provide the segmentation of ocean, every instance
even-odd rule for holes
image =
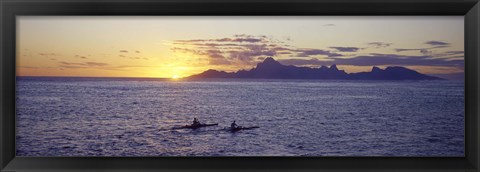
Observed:
[[[413,157],[450,156],[459,157],[464,156],[464,81],[357,81],[309,80],[211,79],[186,81],[165,79],[44,77],[17,77],[16,120],[16,156],[236,156],[406,156]],[[194,116],[204,123],[217,123],[220,125],[195,129],[171,129],[192,123]],[[259,126],[260,128],[235,132],[224,130],[235,120],[239,126]]]

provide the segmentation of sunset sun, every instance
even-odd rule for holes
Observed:
[[[172,76],[172,79],[179,79],[180,77],[179,76],[175,74],[175,75]]]

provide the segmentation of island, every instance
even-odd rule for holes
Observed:
[[[317,68],[303,67],[299,67],[291,65],[283,65],[271,57],[267,57],[263,62],[259,63],[252,70],[240,70],[236,72],[227,72],[210,69],[201,73],[187,77],[187,79],[218,78],[246,78],[269,79],[319,79],[342,80],[445,80],[439,77],[429,76],[407,68],[398,66],[390,66],[384,69],[379,68],[374,66],[370,72],[347,73],[343,70],[338,69],[335,64],[329,67],[325,66],[321,66]]]

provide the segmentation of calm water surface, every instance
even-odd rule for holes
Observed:
[[[194,81],[147,79],[73,78],[18,77],[17,82],[17,156],[464,156],[464,83],[453,81],[362,81],[288,80],[240,80],[226,79]],[[194,116],[206,123],[219,123],[219,126],[196,129],[171,130],[171,128],[191,123]],[[260,126],[261,128],[233,133],[224,130],[234,119],[241,126]]]

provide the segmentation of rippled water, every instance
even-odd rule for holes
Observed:
[[[228,80],[180,81],[145,79],[77,78],[54,78],[18,77],[17,82],[17,156],[464,156],[464,82],[442,81],[348,81],[264,80]],[[219,126],[196,129],[170,130],[170,128],[191,123],[194,116],[207,123],[219,123]],[[232,133],[221,129],[230,125],[232,119],[242,126],[260,126],[260,128]]]

